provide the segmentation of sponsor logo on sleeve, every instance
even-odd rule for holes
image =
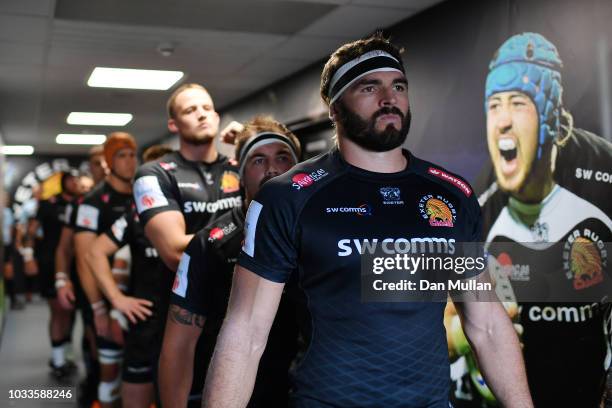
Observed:
[[[221,185],[220,187],[223,193],[232,193],[240,190],[240,186],[239,175],[232,171],[224,171],[221,181]]]
[[[258,221],[263,205],[255,200],[252,200],[248,209],[245,222],[245,238],[244,243],[242,249],[245,253],[251,257],[254,257],[255,245],[255,235]]]
[[[160,167],[165,170],[168,171],[175,169],[177,167],[176,163],[172,162],[159,162]]]
[[[237,226],[232,222],[230,222],[230,224],[220,227],[216,227],[212,229],[211,230],[209,234],[208,241],[211,242],[211,243],[222,239],[227,235],[231,233],[237,229]]]
[[[210,232],[208,240],[210,242],[214,242],[215,240],[219,240],[223,238],[224,236],[224,234],[223,229],[216,227],[217,228],[213,228]]]
[[[382,187],[379,191],[382,196],[383,200],[383,204],[388,205],[403,205],[404,201],[401,198],[401,192],[400,188],[396,187]]]
[[[80,227],[88,229],[93,231],[97,231],[98,225],[99,209],[87,204],[83,204],[79,206],[77,213],[76,225]]]
[[[166,206],[168,205],[168,201],[162,191],[157,177],[153,176],[144,176],[137,179],[134,184],[134,195],[138,212],[141,213],[147,210],[154,208]]]
[[[323,169],[319,169],[310,173],[298,173],[292,176],[292,187],[297,190],[301,190],[303,188],[309,187],[316,182],[329,175],[327,171]]]
[[[454,185],[458,188],[468,197],[471,197],[472,191],[468,184],[462,180],[442,170],[433,167],[429,167],[428,172],[430,174]]]
[[[180,260],[175,277],[172,290],[175,294],[184,298],[186,294],[188,283],[188,272],[190,261],[190,257],[187,253],[183,253]]]
[[[123,216],[122,216],[115,221],[111,227],[111,231],[117,241],[121,242],[123,239],[127,225],[127,221],[125,217]]]
[[[430,226],[437,227],[453,227],[456,220],[456,210],[451,202],[442,196],[438,195],[427,194],[420,199],[418,206],[420,214],[422,218],[428,220]]]
[[[71,205],[67,205],[65,209],[64,220],[65,223],[69,223],[72,215],[73,208],[75,208]]]

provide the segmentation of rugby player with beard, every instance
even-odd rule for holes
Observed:
[[[336,127],[337,146],[327,153],[300,164],[265,184],[250,204],[245,220],[245,240],[236,268],[227,314],[220,333],[204,390],[204,407],[244,407],[248,403],[262,353],[286,283],[293,275],[307,300],[309,319],[304,319],[301,331],[305,341],[301,356],[291,373],[292,389],[290,404],[296,407],[448,407],[449,369],[445,331],[443,324],[444,302],[367,302],[362,300],[363,280],[359,241],[372,243],[409,237],[447,242],[478,242],[481,238],[480,208],[468,182],[435,164],[419,159],[401,147],[408,134],[410,119],[408,84],[399,49],[380,35],[346,44],[333,53],[322,71],[321,93]],[[503,308],[498,302],[468,302],[456,304],[468,337],[479,358],[479,362],[496,395],[508,407],[532,407],[517,337]],[[430,218],[420,205],[429,207],[431,199],[449,214],[445,219]]]

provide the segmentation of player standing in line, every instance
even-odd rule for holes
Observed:
[[[146,237],[151,241],[163,262],[159,276],[163,293],[155,309],[159,327],[159,333],[163,333],[169,298],[175,274],[181,255],[196,231],[202,228],[210,221],[235,207],[242,207],[238,169],[228,158],[218,153],[215,143],[220,121],[211,97],[203,86],[196,84],[184,84],[174,91],[167,102],[168,130],[179,135],[180,145],[179,150],[168,154],[159,159],[141,166],[138,170],[134,187],[134,198],[140,221],[144,228]],[[205,373],[195,372],[190,399],[192,404],[199,404]],[[155,345],[157,351],[161,349],[161,337]]]
[[[111,331],[112,326],[106,301],[103,297],[85,260],[85,255],[98,235],[102,233],[129,208],[132,202],[132,181],[137,166],[136,151],[137,147],[134,139],[131,135],[121,132],[115,132],[110,134],[104,145],[104,156],[111,173],[83,199],[73,215],[75,228],[74,235],[76,261],[79,278],[93,312],[100,373],[100,383],[98,387],[98,398],[103,407],[111,407],[118,404],[120,379],[119,370],[122,357],[122,340],[115,331]]]
[[[227,316],[220,332],[204,392],[204,407],[245,407],[252,391],[259,361],[285,285],[292,274],[298,274],[299,285],[305,293],[311,318],[302,330],[309,347],[293,373],[291,403],[297,407],[448,407],[449,366],[443,319],[444,303],[424,302],[361,302],[361,242],[404,239],[408,230],[412,239],[446,242],[478,242],[481,238],[480,208],[468,183],[438,166],[419,159],[401,147],[408,134],[410,117],[407,81],[399,50],[380,35],[341,46],[328,60],[322,74],[321,91],[336,127],[338,145],[328,153],[303,163],[265,184],[251,203],[245,221],[245,240],[235,273]],[[517,337],[502,306],[495,302],[468,302],[457,305],[468,337],[478,353],[480,363],[496,394],[507,407],[532,407]],[[434,205],[445,210],[433,218],[425,210]]]
[[[148,408],[155,400],[154,383],[154,367],[157,363],[157,352],[155,345],[163,334],[158,331],[156,305],[163,294],[162,290],[159,264],[160,260],[155,249],[145,236],[134,205],[129,210],[114,222],[110,228],[96,238],[86,257],[87,262],[93,272],[100,288],[115,309],[124,314],[130,322],[128,331],[124,334],[125,342],[121,394],[124,406]],[[124,245],[129,245],[132,258],[130,275],[129,296],[122,292],[114,278],[108,259],[119,251]],[[149,148],[142,154],[145,163],[156,159],[172,151],[169,147],[158,145]]]
[[[36,246],[35,256],[39,273],[40,294],[47,299],[50,310],[49,333],[52,349],[52,357],[49,363],[54,375],[58,378],[68,375],[76,368],[74,363],[66,359],[66,348],[71,342],[71,337],[73,314],[68,310],[62,308],[58,301],[55,285],[55,254],[59,241],[62,227],[65,223],[66,208],[78,195],[80,191],[78,170],[69,170],[61,175],[61,192],[47,199],[39,202],[36,217],[30,220],[28,227],[30,231],[42,230],[42,239],[40,244]]]
[[[240,175],[245,194],[244,207],[238,207],[218,218],[196,233],[182,256],[173,287],[160,360],[160,390],[164,407],[181,407],[186,405],[192,378],[194,365],[206,370],[226,310],[234,267],[243,240],[244,215],[249,203],[263,183],[285,172],[296,164],[301,153],[299,141],[285,126],[269,117],[260,116],[245,124],[244,129],[236,135],[236,158],[240,164]],[[284,296],[274,325],[271,331],[267,351],[262,359],[254,393],[250,403],[251,407],[287,406],[289,366],[296,352],[297,342],[296,314],[293,305]],[[204,360],[194,361],[196,345],[201,336],[209,348]]]

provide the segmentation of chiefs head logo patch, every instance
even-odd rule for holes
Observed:
[[[224,171],[221,181],[221,187],[220,185],[221,190],[225,193],[232,193],[240,190],[240,182],[238,174],[232,171]]]
[[[580,236],[573,241],[569,250],[569,258],[566,264],[568,278],[572,279],[574,289],[581,290],[598,284],[602,282],[604,278],[603,273],[603,263],[602,255],[594,242],[587,238]]]
[[[456,211],[452,203],[441,195],[435,195],[429,194],[424,196],[420,199],[418,207],[422,218],[428,220],[429,224],[434,227],[453,227],[456,221]]]

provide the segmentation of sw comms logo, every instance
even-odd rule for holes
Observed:
[[[357,207],[327,207],[325,213],[344,213],[355,214],[359,216],[372,216],[372,207],[368,204],[363,204]]]
[[[453,227],[456,220],[456,211],[452,203],[441,195],[434,196],[430,194],[424,196],[420,199],[418,207],[422,218],[428,220],[430,225],[436,227]]]

